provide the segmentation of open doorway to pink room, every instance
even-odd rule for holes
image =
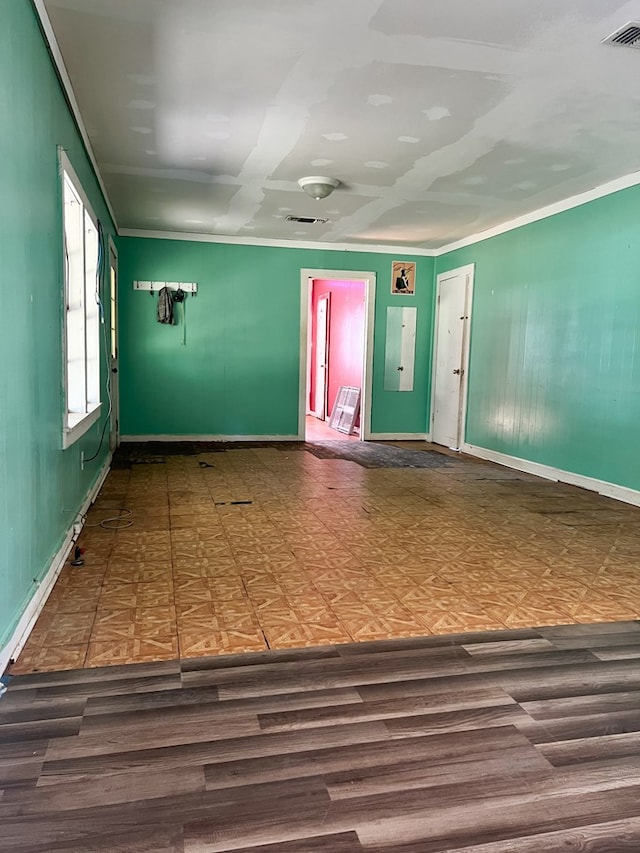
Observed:
[[[375,286],[374,273],[355,273],[347,271],[307,270],[303,272],[303,305],[306,301],[306,322],[302,323],[304,349],[301,353],[301,389],[304,368],[304,388],[300,414],[304,434],[299,436],[307,441],[348,440],[356,441],[367,438],[370,415],[370,364],[368,340],[371,336],[373,325],[369,310],[373,305],[372,291]],[[348,429],[352,419],[353,427]]]

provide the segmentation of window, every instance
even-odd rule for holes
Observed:
[[[99,261],[99,238],[97,222],[89,207],[76,176],[66,158],[62,154],[65,309],[64,331],[65,401],[65,416],[63,434],[63,448],[69,447],[97,421],[100,415],[100,344]]]

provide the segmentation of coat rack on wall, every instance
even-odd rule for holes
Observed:
[[[155,293],[159,292],[162,288],[167,287],[174,292],[180,289],[185,293],[197,294],[198,285],[194,282],[179,282],[157,281],[133,281],[133,290],[152,292]]]

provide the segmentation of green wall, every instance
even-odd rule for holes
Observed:
[[[409,298],[390,295],[392,254],[263,247],[143,238],[122,238],[119,242],[119,277],[121,434],[126,435],[297,435],[300,345],[300,272],[301,268],[372,271],[377,274],[372,407],[373,432],[425,433],[428,414],[434,259],[398,254],[398,258],[417,261],[416,295]],[[383,387],[386,305],[417,305],[420,325],[416,346],[415,392],[384,392]],[[186,302],[186,346],[182,345],[183,326],[166,326],[156,323],[155,299],[132,288],[133,280],[197,281],[199,294]]]
[[[637,446],[640,412],[640,188],[634,187],[445,255],[437,259],[437,274],[470,263],[476,263],[471,343],[466,441],[477,446],[640,490],[640,454]]]
[[[80,471],[80,450],[91,456],[97,447],[100,425],[94,427],[68,451],[61,451],[62,411],[62,317],[63,303],[61,203],[57,160],[57,145],[64,146],[107,233],[112,232],[108,214],[56,77],[29,0],[0,0],[0,181],[0,293],[1,299],[0,370],[0,650],[6,643],[71,524],[107,453]]]

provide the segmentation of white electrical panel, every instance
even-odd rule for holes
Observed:
[[[385,358],[384,391],[414,391],[414,372],[417,311],[416,307],[387,307]]]

